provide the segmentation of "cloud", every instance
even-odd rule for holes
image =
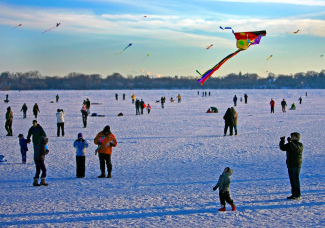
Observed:
[[[233,2],[250,3],[270,3],[287,4],[303,5],[320,6],[325,6],[325,1],[323,0],[212,0],[210,1],[227,2]]]

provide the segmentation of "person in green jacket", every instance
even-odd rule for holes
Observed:
[[[8,134],[5,136],[13,136],[12,129],[13,113],[10,106],[7,109],[7,111],[5,115],[6,122],[5,123],[5,129],[6,129]]]
[[[287,138],[288,143],[286,145],[285,142],[285,136],[281,137],[280,140],[279,146],[282,151],[286,151],[286,163],[288,171],[291,187],[291,191],[292,195],[286,198],[289,199],[293,199],[295,200],[300,199],[301,195],[300,184],[299,176],[302,165],[303,143],[299,142],[300,138],[300,134],[297,132],[293,132],[290,137]]]
[[[30,139],[32,135],[32,140],[34,148],[34,152],[35,152],[35,148],[36,146],[39,142],[41,137],[46,137],[46,134],[44,130],[37,122],[37,120],[33,120],[33,126],[29,129],[27,137],[27,143],[30,143],[31,141]]]

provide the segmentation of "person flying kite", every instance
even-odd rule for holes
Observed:
[[[262,37],[266,35],[266,30],[261,30],[263,31],[242,32],[236,33],[232,33],[234,34],[237,41],[236,47],[237,45],[238,50],[233,53],[230,54],[223,59],[217,64],[215,66],[208,70],[203,74],[201,76],[197,81],[201,83],[201,85],[216,71],[228,60],[236,55],[240,52],[247,49],[252,45],[254,45],[259,44]]]

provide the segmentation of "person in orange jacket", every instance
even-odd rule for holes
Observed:
[[[109,124],[108,125],[104,127],[103,131],[99,132],[94,139],[94,144],[98,145],[98,151],[97,149],[99,160],[101,173],[102,174],[97,177],[100,178],[105,178],[103,177],[111,178],[112,166],[111,160],[112,148],[117,146],[117,141],[114,135],[114,134],[111,133]],[[109,175],[105,176],[105,163],[106,163],[108,174]]]

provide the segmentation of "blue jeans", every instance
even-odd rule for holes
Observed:
[[[295,168],[288,168],[288,172],[291,186],[291,192],[293,196],[301,197],[300,182],[299,177],[301,168],[297,167],[293,167]]]

